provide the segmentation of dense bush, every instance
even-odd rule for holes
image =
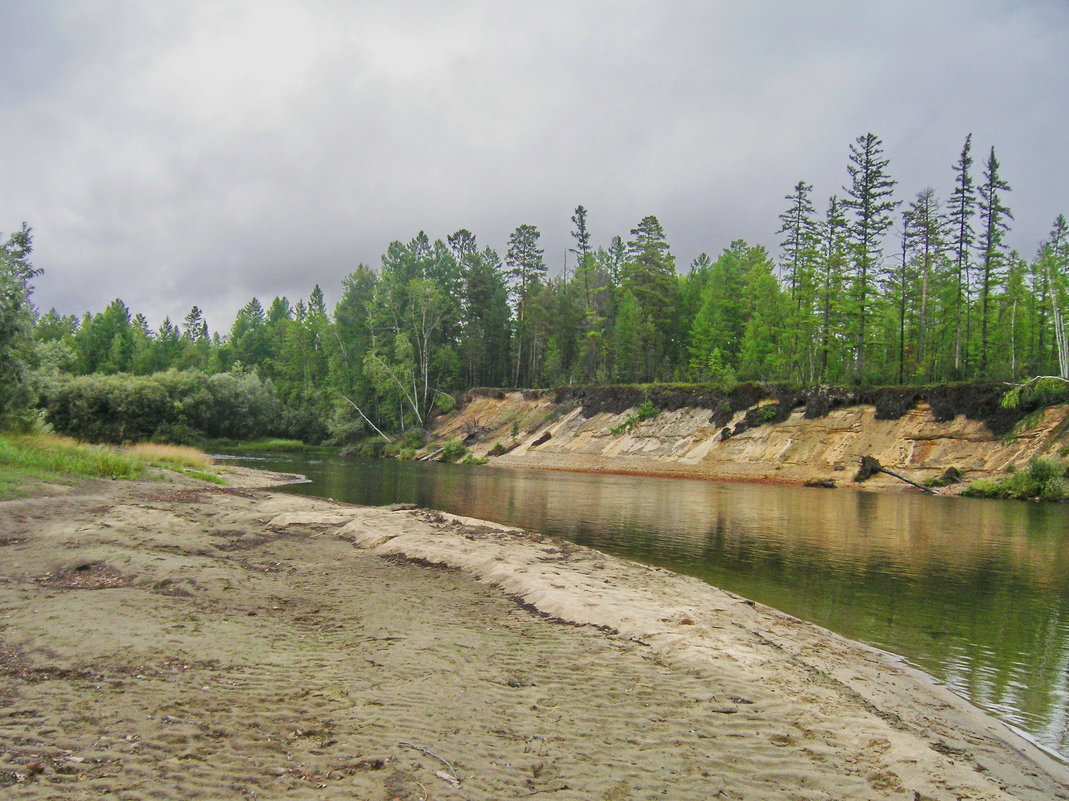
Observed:
[[[440,453],[439,460],[443,462],[455,462],[463,458],[468,455],[468,449],[463,443],[457,440],[449,440],[443,446]]]
[[[1033,457],[1026,471],[1015,471],[1005,478],[996,481],[983,479],[978,480],[964,490],[961,494],[972,497],[1007,498],[1018,499],[1037,499],[1051,501],[1065,500],[1069,495],[1066,478],[1069,467],[1057,459],[1041,457]]]
[[[282,409],[271,384],[250,373],[222,373],[211,375],[196,371],[168,371],[148,376],[94,374],[66,379],[52,388],[44,401],[48,422],[59,432],[85,441],[121,443],[148,440],[190,445],[199,437],[246,439],[256,436],[281,434]]]

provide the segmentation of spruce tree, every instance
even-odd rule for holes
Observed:
[[[933,188],[927,187],[918,193],[906,212],[904,233],[905,240],[918,282],[917,293],[917,339],[915,351],[917,365],[931,378],[929,346],[931,337],[929,323],[933,282],[937,276],[938,266],[943,256],[945,224],[939,201]]]
[[[575,229],[570,233],[575,240],[575,247],[568,250],[577,256],[578,264],[583,265],[591,254],[591,240],[587,224],[587,210],[584,206],[578,205],[571,219]]]
[[[517,317],[521,322],[524,317],[524,308],[534,285],[539,282],[546,272],[546,267],[543,257],[543,249],[538,246],[540,231],[534,225],[524,224],[517,227],[509,238],[505,261],[507,267],[506,274],[511,280],[513,294],[516,300]]]
[[[817,375],[821,381],[828,380],[833,343],[843,344],[843,328],[841,321],[844,303],[843,293],[848,245],[848,226],[842,201],[834,194],[829,199],[824,219],[820,226],[820,257],[817,276],[819,313],[819,365]],[[841,365],[846,361],[840,353],[835,363]],[[837,370],[834,377],[839,378],[840,374]]]
[[[530,301],[537,291],[546,270],[542,249],[537,245],[541,234],[534,225],[524,224],[517,227],[510,237],[505,262],[507,266],[506,275],[511,279],[517,328],[514,344],[513,384],[518,386],[522,377],[530,381],[531,366],[536,360],[536,345],[533,331],[527,320]]]
[[[32,231],[24,222],[22,228],[10,236],[0,247],[0,429],[12,426],[20,426],[29,421],[28,415],[34,399],[27,368],[29,350],[32,346],[34,313],[30,298],[32,291],[31,280],[41,272],[32,266],[29,258],[32,251]]]
[[[1008,221],[1013,219],[1010,209],[1002,203],[1002,193],[1012,190],[999,173],[1000,166],[992,146],[983,175],[983,182],[978,190],[981,228],[979,245],[980,265],[980,318],[981,325],[979,370],[984,375],[988,365],[989,345],[989,321],[991,314],[992,297],[1004,275],[1006,265],[1004,237],[1008,229]]]
[[[784,197],[790,204],[789,208],[779,216],[782,225],[776,233],[786,235],[780,243],[782,256],[780,262],[782,272],[786,275],[790,296],[799,304],[804,303],[807,289],[811,289],[819,239],[814,207],[810,199],[812,185],[800,180],[790,194]]]
[[[676,308],[678,286],[675,273],[675,261],[672,255],[662,226],[655,216],[650,215],[643,218],[632,232],[627,247],[627,259],[623,267],[621,278],[623,288],[635,298],[643,321],[655,332],[653,338],[646,341],[648,351],[645,355],[647,363],[664,364],[665,357],[673,358],[673,346],[678,337]]]
[[[865,359],[870,337],[869,322],[879,299],[876,286],[882,264],[884,235],[893,223],[892,213],[897,203],[890,199],[896,182],[887,173],[889,159],[883,157],[882,141],[871,132],[857,138],[850,148],[850,162],[847,169],[852,183],[843,189],[846,193],[845,206],[852,216],[850,224],[850,253],[853,273],[849,296],[848,316],[851,327],[850,333],[854,349],[854,380],[860,383],[865,377]]]
[[[973,164],[970,133],[966,138],[958,161],[953,168],[955,175],[955,186],[950,196],[948,218],[955,271],[954,317],[955,323],[954,352],[953,362],[955,379],[962,379],[969,371],[969,348],[971,329],[971,253],[975,239],[975,234],[972,223],[976,206],[976,191],[970,170]]]
[[[818,323],[814,315],[817,267],[819,256],[819,235],[814,208],[809,196],[813,186],[800,180],[785,198],[791,205],[780,217],[781,225],[778,233],[786,236],[781,242],[781,271],[786,277],[790,297],[793,302],[788,309],[792,318],[788,326],[790,333],[787,348],[791,355],[788,360],[796,377],[804,382],[813,382],[817,371],[816,330]]]

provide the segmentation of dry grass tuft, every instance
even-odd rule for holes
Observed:
[[[141,443],[126,448],[125,452],[132,456],[142,459],[152,464],[174,465],[189,468],[200,469],[209,467],[214,463],[211,457],[198,449],[186,446],[146,443]]]

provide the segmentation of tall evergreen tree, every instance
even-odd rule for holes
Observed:
[[[971,330],[971,255],[975,239],[973,224],[976,207],[976,192],[971,172],[973,161],[971,154],[971,133],[966,137],[958,162],[954,165],[955,185],[950,197],[948,219],[955,270],[954,314],[955,326],[953,366],[955,379],[960,379],[967,374],[969,367],[969,349]]]
[[[787,210],[779,216],[781,226],[777,233],[785,236],[780,244],[782,256],[780,262],[782,271],[786,277],[791,298],[800,303],[804,302],[805,289],[812,286],[819,239],[814,209],[810,196],[812,185],[800,180],[785,198],[790,204]]]
[[[918,192],[915,199],[910,205],[904,217],[905,224],[904,233],[905,241],[919,284],[916,294],[918,304],[917,320],[916,363],[925,373],[928,378],[932,378],[929,349],[931,335],[929,322],[933,282],[943,257],[945,222],[935,190],[929,187]]]
[[[675,273],[675,262],[661,224],[655,216],[649,215],[641,220],[631,233],[627,248],[627,259],[623,266],[621,277],[622,287],[634,297],[643,320],[654,333],[653,338],[645,338],[648,351],[645,355],[647,361],[661,365],[675,357],[674,346],[679,336],[676,313],[678,284]]]
[[[587,210],[584,206],[580,205],[576,207],[571,220],[575,228],[571,233],[575,241],[575,247],[569,250],[576,255],[578,264],[583,265],[591,255],[591,239],[587,225]]]
[[[786,276],[790,297],[793,301],[789,308],[791,319],[789,326],[790,338],[787,344],[793,373],[802,381],[811,382],[815,379],[818,366],[816,332],[818,321],[815,315],[817,264],[819,260],[819,234],[813,205],[810,199],[811,185],[800,180],[786,199],[790,204],[789,209],[780,215],[781,226],[778,232],[786,237],[781,241],[781,273]]]
[[[876,288],[883,257],[883,237],[893,223],[892,213],[897,203],[890,199],[896,183],[886,171],[890,161],[883,156],[882,141],[871,132],[857,138],[850,148],[850,162],[847,169],[851,180],[850,186],[843,189],[846,193],[845,206],[852,216],[850,224],[852,275],[848,314],[854,346],[854,379],[859,382],[865,379],[865,358],[869,343],[869,322],[874,313],[873,307],[879,300]]]
[[[822,381],[829,379],[833,349],[836,353],[835,364],[841,368],[846,360],[839,348],[844,344],[841,318],[843,311],[843,295],[848,245],[848,226],[842,201],[834,194],[829,200],[824,219],[820,226],[820,255],[817,278],[818,289],[819,341],[819,365],[817,374]],[[841,379],[841,372],[837,368],[834,373],[836,380]]]
[[[533,328],[528,324],[527,313],[531,298],[538,290],[546,270],[542,249],[538,245],[540,233],[536,226],[525,224],[517,227],[510,236],[505,262],[507,266],[506,275],[510,278],[516,317],[515,356],[513,368],[513,381],[518,386],[523,378],[527,384],[532,378],[530,366],[536,362],[536,346]]]
[[[524,306],[535,284],[539,282],[546,273],[546,266],[543,256],[543,250],[538,244],[541,234],[536,226],[524,224],[517,227],[510,236],[505,261],[507,266],[506,275],[510,278],[515,299],[517,317],[522,321],[524,316]]]
[[[467,386],[497,386],[507,382],[509,377],[510,315],[506,285],[500,258],[492,248],[486,248],[480,252],[471,251],[463,257],[465,276],[463,303],[464,330],[461,336],[460,348],[464,364],[464,375]]]
[[[978,189],[981,230],[979,243],[980,269],[980,318],[981,328],[979,369],[981,373],[985,372],[988,364],[989,326],[992,298],[998,288],[1006,266],[1004,237],[1009,228],[1007,220],[1013,220],[1012,212],[1002,201],[1002,193],[1012,190],[999,173],[1000,166],[992,146],[983,175],[983,182]]]
[[[32,231],[24,222],[21,229],[13,233],[0,247],[0,429],[25,423],[34,399],[27,368],[33,341],[34,310],[30,299],[33,289],[31,280],[41,273],[29,261],[32,250]]]

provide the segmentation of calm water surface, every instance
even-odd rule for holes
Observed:
[[[307,475],[312,481],[287,490],[361,504],[405,502],[531,529],[691,575],[905,657],[976,703],[1058,751],[1069,753],[1069,506],[667,479],[322,457],[271,455],[248,465]]]

